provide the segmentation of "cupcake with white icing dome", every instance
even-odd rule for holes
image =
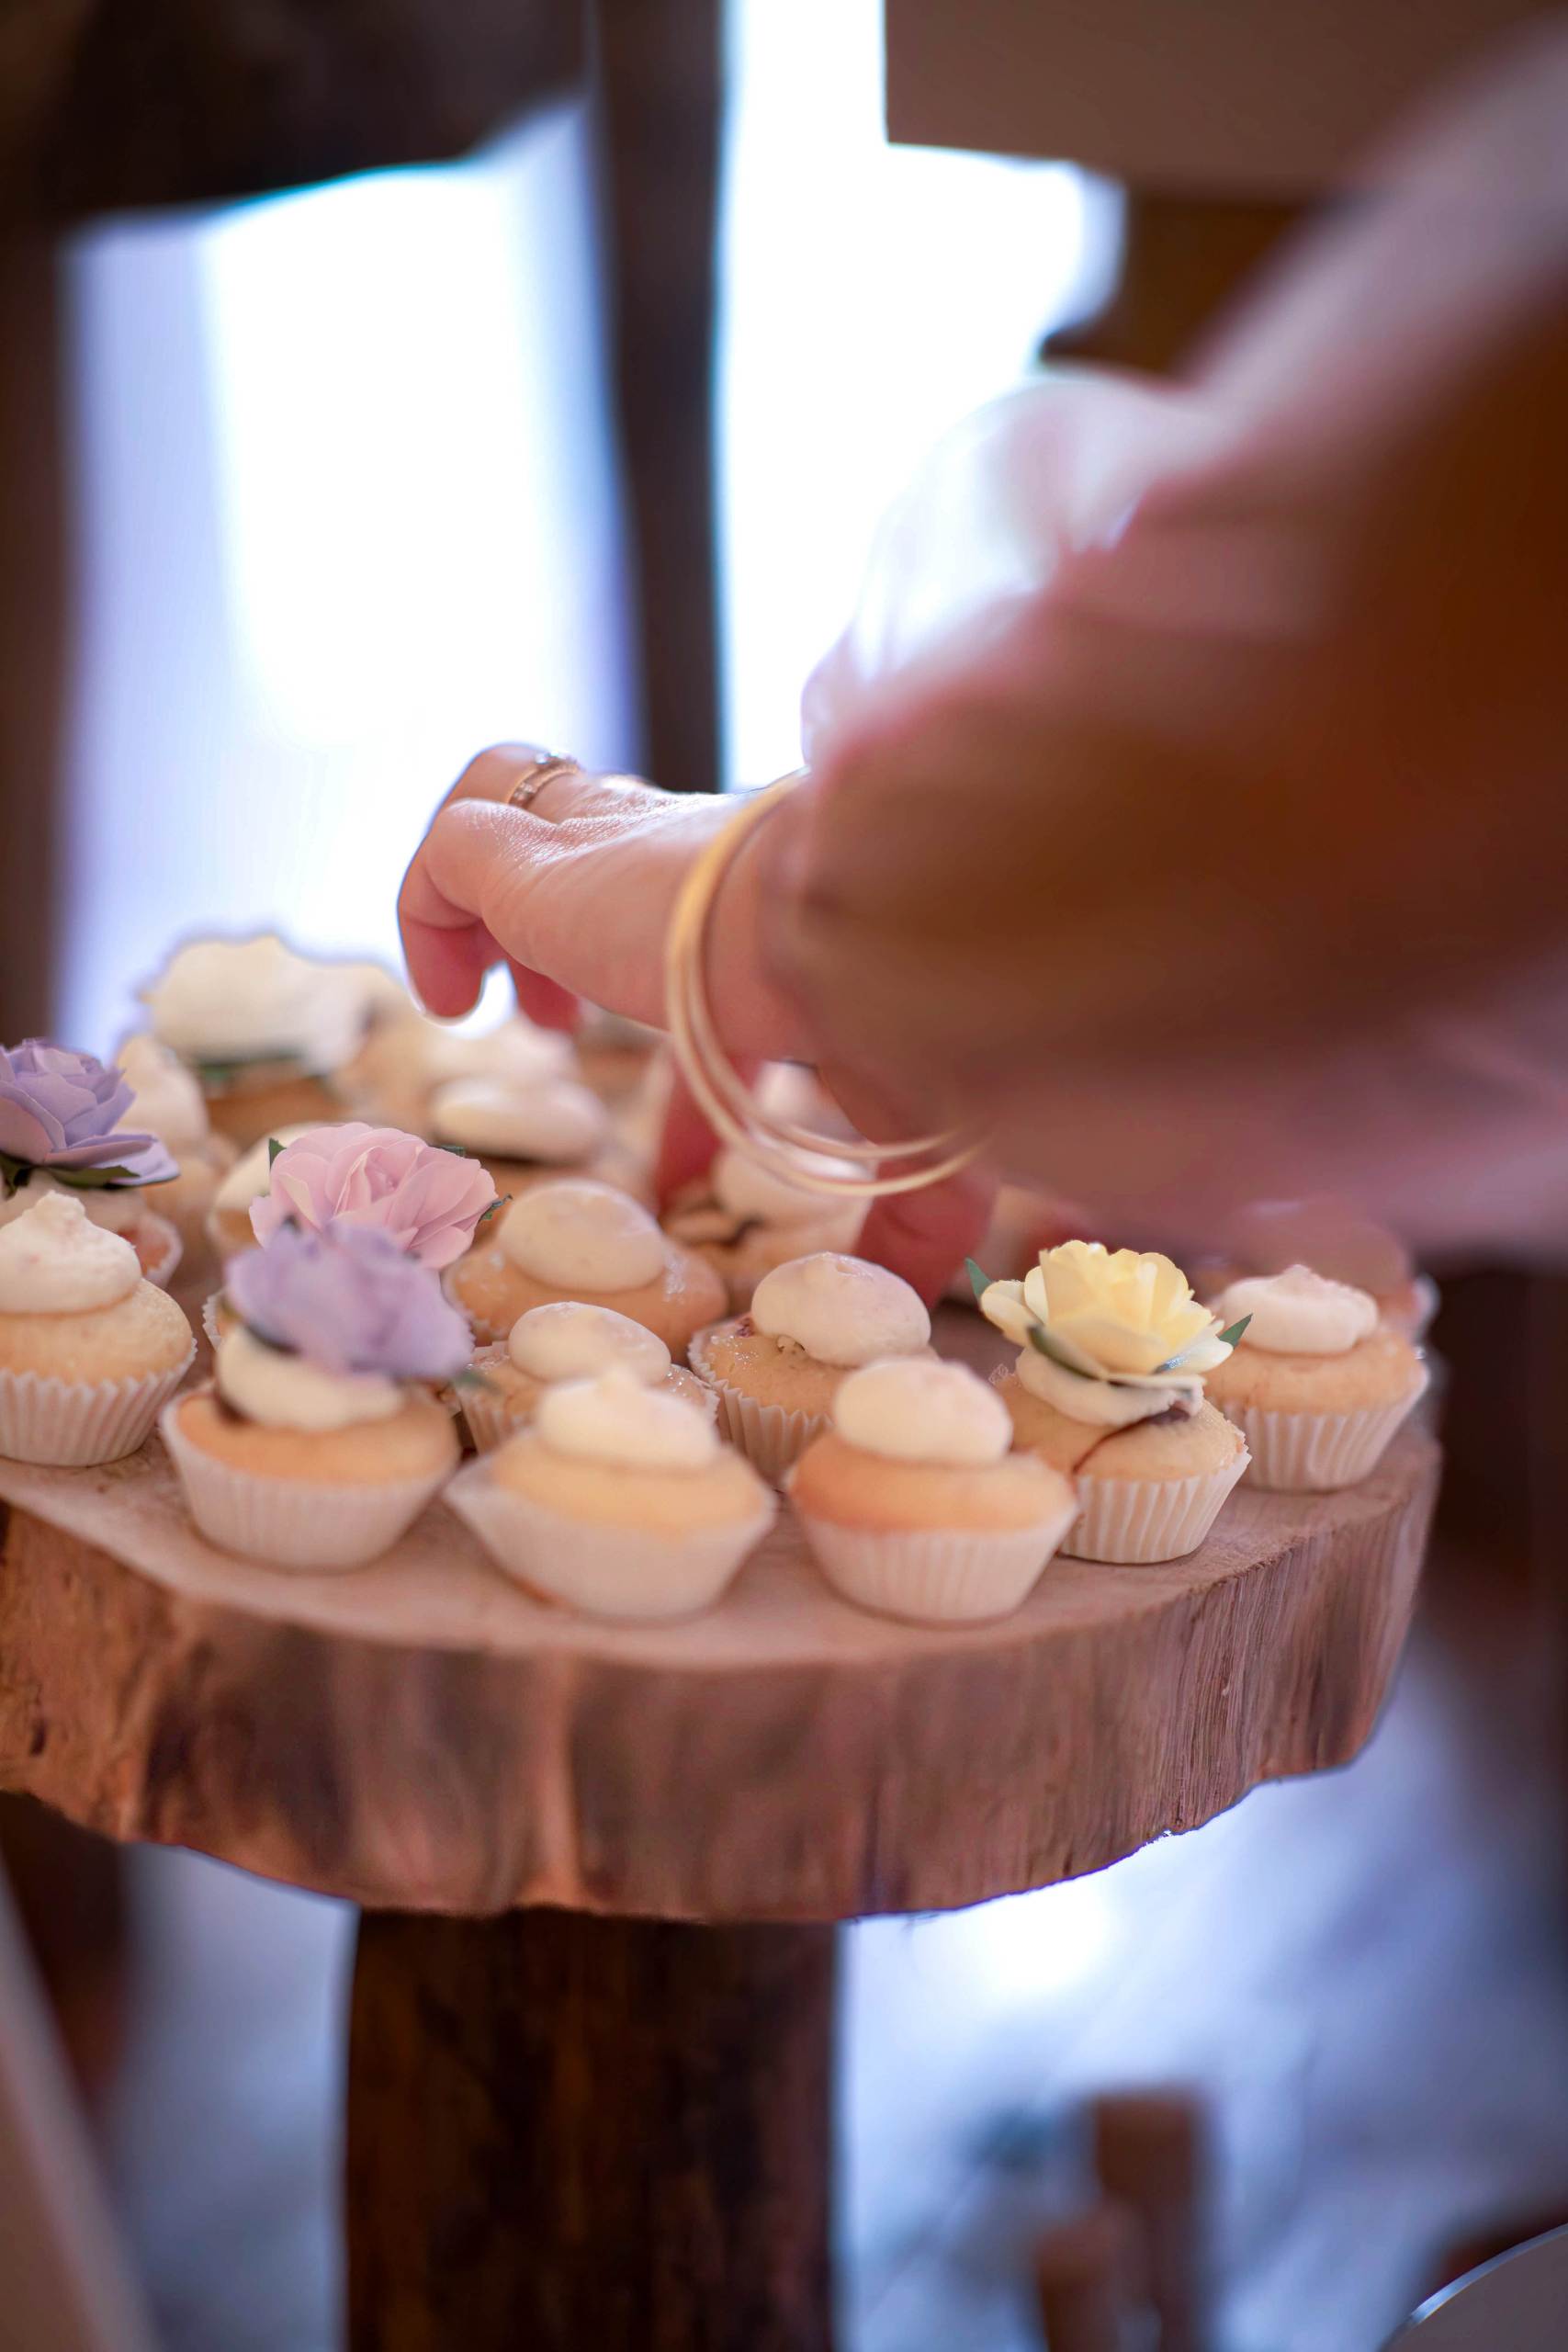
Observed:
[[[970,1622],[1003,1616],[1021,1605],[1077,1515],[1073,1482],[1028,1452],[1012,1452],[1012,1420],[997,1391],[964,1366],[920,1357],[905,1357],[868,1365],[845,1376],[833,1399],[831,1428],[808,1444],[788,1477],[790,1494],[813,1551],[828,1580],[850,1600],[873,1611],[918,1622]]]
[[[248,937],[197,940],[181,946],[141,992],[153,1035],[194,1070],[201,1084],[213,1126],[242,1147],[283,1125],[330,1118],[338,1105],[331,1073],[353,1057],[374,1022],[406,994],[391,976],[376,966],[303,956],[274,933]]]
[[[531,1186],[575,1172],[595,1172],[595,1163],[612,1142],[609,1117],[599,1099],[588,1088],[566,1077],[548,1077],[523,1085],[487,1077],[459,1079],[440,1087],[431,1099],[428,1125],[436,1142],[458,1148],[482,1165],[501,1198],[516,1198]]]
[[[257,1139],[235,1158],[217,1186],[207,1220],[207,1238],[220,1261],[249,1248],[255,1238],[252,1225],[252,1208],[269,1194],[273,1161],[282,1148],[307,1135],[324,1131],[320,1125],[288,1125]]]
[[[761,1278],[747,1313],[716,1324],[693,1341],[691,1366],[718,1395],[721,1427],[767,1477],[779,1481],[809,1442],[829,1428],[835,1396],[846,1374],[885,1357],[914,1356],[929,1352],[930,1314],[912,1286],[885,1268],[843,1253],[818,1252],[791,1261]]]
[[[466,1327],[443,1296],[437,1274],[408,1255],[384,1230],[339,1224],[318,1235],[290,1224],[224,1269],[230,1319],[217,1348],[214,1383],[167,1407],[162,1424],[194,1521],[218,1547],[290,1569],[347,1569],[376,1558],[396,1541],[450,1476],[459,1453],[452,1419],[432,1391],[464,1370],[470,1351]]]
[[[1236,1280],[1216,1301],[1216,1312],[1228,1320],[1246,1319],[1246,1328],[1229,1359],[1208,1376],[1210,1395],[1242,1433],[1252,1456],[1251,1485],[1280,1491],[1325,1491],[1348,1487],[1369,1475],[1427,1386],[1427,1366],[1407,1337],[1382,1322],[1373,1295],[1296,1264],[1277,1274]]]
[[[448,1294],[468,1316],[481,1344],[502,1339],[532,1307],[560,1301],[581,1301],[612,1308],[657,1334],[677,1362],[684,1362],[691,1338],[721,1311],[726,1301],[721,1280],[701,1257],[666,1237],[649,1210],[615,1187],[586,1178],[569,1178],[529,1188],[502,1214],[493,1238],[488,1234],[447,1275]]]
[[[581,1301],[558,1301],[532,1308],[514,1324],[506,1341],[478,1349],[471,1363],[472,1380],[461,1388],[459,1402],[477,1450],[486,1453],[530,1422],[547,1389],[561,1383],[596,1377],[613,1369],[623,1369],[642,1385],[660,1388],[715,1416],[717,1399],[692,1373],[673,1363],[668,1346],[658,1335],[616,1310]]]
[[[1372,1295],[1381,1322],[1418,1345],[1438,1309],[1438,1292],[1431,1278],[1416,1269],[1408,1248],[1393,1230],[1370,1217],[1346,1198],[1320,1194],[1303,1199],[1258,1202],[1240,1209],[1227,1222],[1225,1254],[1199,1267],[1193,1280],[1200,1295],[1214,1306],[1232,1283],[1253,1276],[1279,1274],[1303,1263],[1323,1276]]]
[[[1248,1461],[1242,1435],[1204,1396],[1204,1383],[1231,1354],[1234,1337],[1193,1295],[1185,1276],[1166,1256],[1073,1240],[1045,1250],[1022,1282],[989,1283],[972,1268],[981,1309],[1020,1349],[1017,1364],[996,1383],[1013,1421],[1017,1442],[1077,1482],[1081,1514],[1061,1548],[1070,1555],[1121,1564],[1146,1564],[1185,1556],[1201,1544]]]
[[[161,1143],[175,1166],[175,1174],[145,1189],[146,1206],[169,1221],[180,1237],[186,1273],[208,1244],[207,1223],[220,1184],[236,1157],[233,1145],[212,1132],[200,1086],[189,1068],[149,1033],[129,1036],[117,1052],[117,1066],[132,1091],[131,1117]]]
[[[48,1193],[64,1191],[77,1198],[90,1221],[130,1240],[146,1278],[166,1286],[179,1261],[182,1242],[175,1226],[151,1204],[152,1193],[178,1174],[175,1159],[154,1135],[134,1120],[132,1089],[121,1071],[87,1054],[35,1037],[11,1049],[0,1049],[0,1225],[21,1216]]]
[[[192,1363],[195,1344],[186,1318],[167,1295],[142,1276],[135,1250],[124,1238],[91,1222],[80,1200],[65,1191],[51,1191],[0,1228],[0,1453],[17,1460],[77,1467],[113,1460],[138,1449]]]
[[[440,1088],[461,1081],[486,1081],[514,1090],[579,1074],[573,1042],[562,1033],[542,1029],[518,1013],[485,1031],[439,1022],[417,1010],[409,1001],[402,1011],[377,1023],[355,1059],[338,1073],[338,1086],[356,1115],[428,1134],[432,1102]]]
[[[624,1364],[591,1379],[549,1387],[539,1401],[531,1427],[459,1474],[448,1494],[453,1508],[470,1524],[499,1567],[538,1595],[594,1615],[649,1620],[682,1617],[714,1603],[773,1522],[775,1500],[747,1464],[720,1442],[710,1415],[662,1387],[644,1384]]]
[[[682,1189],[664,1216],[666,1230],[703,1253],[726,1280],[731,1311],[742,1312],[750,1303],[758,1282],[771,1270],[794,1259],[820,1251],[852,1252],[864,1218],[863,1203],[837,1199],[779,1178],[747,1154],[728,1147],[716,1155],[707,1174]],[[815,1163],[827,1175],[858,1174],[852,1164],[822,1156]]]

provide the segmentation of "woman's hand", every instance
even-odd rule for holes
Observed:
[[[727,813],[721,801],[665,794],[633,777],[569,771],[551,777],[526,810],[507,806],[508,796],[544,753],[525,745],[492,746],[471,761],[440,806],[405,876],[398,905],[405,953],[414,987],[432,1012],[447,1018],[472,1009],[487,970],[503,960],[512,969],[525,1012],[547,1025],[569,1026],[579,997],[651,1025],[662,1019],[662,943],[671,910],[691,861]],[[757,985],[756,967],[733,948],[756,910],[740,905],[746,877],[738,872],[715,926],[713,973],[716,1001],[726,1006],[728,1022],[760,1052],[788,1031],[787,1012]]]
[[[721,798],[665,794],[632,777],[570,772],[551,777],[526,810],[507,806],[508,796],[542,753],[525,745],[498,745],[472,760],[439,808],[406,874],[398,903],[404,949],[412,984],[432,1012],[449,1018],[472,1009],[486,972],[500,961],[510,967],[524,1011],[547,1025],[570,1026],[580,997],[655,1027],[663,1022],[663,949],[671,914],[694,857],[733,812]],[[744,1063],[768,1058],[816,1059],[814,1040],[791,1000],[771,981],[761,952],[769,874],[764,841],[755,836],[730,866],[713,912],[707,973],[709,994],[728,1049]],[[983,1231],[992,1186],[973,1173],[935,1188],[874,1204],[862,1247],[933,1297]],[[705,1166],[714,1143],[690,1099],[678,1090],[661,1154],[660,1184],[667,1192]],[[848,1117],[870,1135],[900,1131],[874,1075],[839,1066],[821,1074]]]

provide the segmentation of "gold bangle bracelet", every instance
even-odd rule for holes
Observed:
[[[705,968],[710,920],[719,888],[742,844],[802,780],[799,772],[739,802],[733,818],[701,852],[686,879],[671,916],[666,948],[666,1017],[678,1066],[694,1097],[719,1137],[790,1182],[831,1197],[869,1199],[913,1192],[935,1183],[969,1165],[983,1148],[981,1139],[961,1137],[959,1131],[887,1143],[841,1142],[773,1117],[742,1081],[722,1049],[707,999]],[[897,1173],[835,1175],[821,1167],[823,1159],[848,1159],[877,1163],[923,1158],[929,1164]]]
[[[716,870],[710,880],[703,917],[705,932],[686,961],[686,1012],[693,1040],[711,1082],[737,1118],[761,1130],[774,1147],[878,1165],[886,1160],[931,1156],[955,1147],[961,1139],[958,1130],[891,1143],[828,1137],[769,1114],[746,1087],[727,1058],[713,1021],[703,979],[706,922],[724,877],[746,833],[769,814],[805,779],[806,771],[798,770],[740,802],[732,828],[713,844]]]

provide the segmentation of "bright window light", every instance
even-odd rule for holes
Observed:
[[[801,683],[849,616],[876,522],[931,443],[961,415],[1019,381],[1043,331],[1063,311],[1082,270],[1084,198],[1081,176],[1062,166],[891,147],[883,130],[881,0],[732,0],[734,88],[724,251],[726,328],[721,355],[722,480],[728,642],[728,764],[735,781],[754,782],[792,767],[798,757],[797,707]]]

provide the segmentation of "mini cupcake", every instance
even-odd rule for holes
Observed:
[[[650,1214],[626,1194],[596,1181],[573,1178],[532,1187],[502,1213],[494,1239],[486,1237],[447,1274],[448,1294],[468,1317],[480,1344],[502,1339],[532,1306],[578,1299],[614,1309],[660,1336],[676,1362],[684,1362],[692,1337],[723,1310],[723,1283],[702,1258],[665,1237]]]
[[[373,1122],[429,1134],[431,1103],[438,1089],[456,1081],[490,1081],[512,1088],[535,1086],[554,1078],[575,1078],[578,1069],[571,1039],[560,1033],[541,1029],[519,1014],[485,1032],[456,1027],[418,1012],[410,1000],[403,1010],[376,1023],[356,1056],[336,1074],[336,1083],[353,1113]]]
[[[681,1189],[664,1217],[665,1229],[682,1242],[699,1250],[724,1278],[733,1313],[749,1307],[758,1282],[775,1267],[809,1253],[852,1251],[864,1219],[863,1203],[834,1199],[777,1178],[747,1155],[729,1148],[718,1152],[707,1174]],[[852,1175],[857,1172],[850,1163],[823,1157],[818,1165],[829,1174]]]
[[[294,1131],[287,1140],[271,1138],[254,1148],[233,1172],[228,1201],[214,1219],[214,1232],[225,1257],[258,1242],[265,1244],[287,1223],[318,1234],[338,1225],[365,1226],[387,1232],[407,1254],[439,1272],[452,1264],[470,1247],[477,1228],[498,1205],[491,1183],[479,1164],[399,1130],[345,1122]],[[209,1337],[216,1345],[222,1324],[222,1302],[209,1302],[214,1313],[203,1312]]]
[[[1023,1282],[990,1283],[972,1269],[982,1311],[1021,1348],[1016,1367],[997,1381],[1020,1443],[1078,1483],[1080,1516],[1061,1548],[1069,1555],[1120,1564],[1146,1564],[1183,1557],[1201,1544],[1249,1459],[1242,1436],[1203,1396],[1203,1378],[1229,1358],[1232,1343],[1214,1316],[1194,1299],[1184,1274],[1166,1257],[1073,1240],[1043,1251]]]
[[[220,1184],[236,1159],[235,1146],[212,1133],[202,1091],[191,1070],[148,1033],[128,1036],[117,1053],[117,1064],[133,1091],[132,1114],[164,1147],[176,1165],[175,1176],[146,1189],[146,1204],[175,1227],[182,1244],[182,1281],[188,1280],[210,1248],[207,1227]]]
[[[1417,1344],[1429,1328],[1440,1300],[1432,1278],[1417,1271],[1405,1246],[1395,1234],[1343,1200],[1321,1195],[1301,1200],[1253,1203],[1232,1218],[1227,1234],[1228,1250],[1196,1270],[1194,1281],[1200,1295],[1213,1305],[1232,1283],[1253,1275],[1272,1275],[1303,1263],[1323,1276],[1372,1295],[1381,1322]]]
[[[468,1333],[441,1292],[438,1275],[404,1253],[388,1232],[341,1225],[317,1235],[290,1225],[225,1267],[225,1294],[234,1318],[218,1345],[214,1383],[166,1407],[161,1424],[196,1525],[218,1547],[290,1569],[348,1569],[376,1559],[398,1540],[451,1474],[460,1451],[451,1418],[430,1386],[454,1378],[468,1363]]]
[[[248,938],[197,940],[180,948],[141,992],[154,1035],[196,1071],[214,1129],[243,1148],[289,1125],[332,1118],[340,1106],[331,1073],[352,1058],[370,1027],[389,1007],[389,990],[406,998],[391,976],[372,966],[302,956],[274,934]]]
[[[137,1450],[190,1366],[195,1352],[191,1329],[176,1304],[142,1276],[130,1242],[89,1220],[80,1198],[64,1190],[48,1192],[0,1229],[0,1453],[15,1460],[77,1467],[113,1460]]]
[[[217,1187],[205,1227],[209,1246],[221,1261],[253,1245],[255,1238],[251,1220],[253,1207],[269,1194],[272,1163],[284,1148],[304,1136],[334,1131],[320,1125],[287,1125],[252,1144],[234,1159]]]
[[[615,1149],[608,1114],[595,1094],[571,1080],[550,1076],[525,1085],[482,1078],[455,1080],[437,1089],[429,1106],[429,1132],[437,1142],[464,1150],[482,1165],[502,1199],[516,1198],[532,1186],[575,1173],[605,1177],[604,1157]]]
[[[485,1453],[530,1423],[547,1388],[563,1382],[594,1377],[619,1366],[644,1385],[660,1387],[716,1417],[716,1396],[689,1371],[673,1364],[668,1347],[656,1334],[615,1310],[579,1301],[561,1301],[532,1308],[514,1324],[506,1342],[478,1349],[470,1365],[472,1379],[460,1387],[458,1402],[476,1449]]]
[[[1325,1491],[1351,1486],[1370,1473],[1427,1386],[1427,1366],[1407,1338],[1381,1323],[1373,1295],[1295,1265],[1276,1275],[1239,1279],[1220,1296],[1216,1312],[1245,1326],[1228,1360],[1208,1374],[1209,1394],[1242,1433],[1252,1456],[1249,1482],[1256,1487],[1282,1491]]]
[[[119,1071],[85,1054],[32,1038],[12,1050],[0,1049],[0,1222],[24,1214],[47,1192],[63,1190],[75,1193],[91,1222],[130,1241],[145,1278],[166,1287],[181,1257],[180,1237],[174,1225],[150,1204],[148,1194],[178,1175],[174,1159],[151,1133],[121,1125],[133,1103],[132,1089]]]
[[[772,1524],[776,1504],[757,1476],[738,1455],[722,1445],[708,1414],[619,1366],[593,1379],[549,1387],[539,1402],[532,1426],[458,1475],[448,1498],[503,1571],[541,1596],[595,1615],[651,1620],[685,1616],[714,1602]]]
[[[844,1253],[820,1252],[792,1261],[766,1274],[758,1284],[749,1311],[701,1332],[690,1350],[691,1367],[717,1391],[721,1427],[766,1477],[778,1483],[809,1442],[829,1429],[834,1397],[847,1373],[883,1358],[927,1354],[931,1327],[926,1307],[909,1284],[885,1269]]]
[[[1031,1453],[1012,1453],[1012,1419],[996,1390],[962,1365],[907,1356],[868,1365],[845,1376],[833,1397],[832,1428],[808,1444],[789,1476],[789,1492],[814,1553],[829,1584],[862,1607],[919,1623],[966,1622],[1001,1617],[1020,1606],[1078,1514],[1072,1482]]]

